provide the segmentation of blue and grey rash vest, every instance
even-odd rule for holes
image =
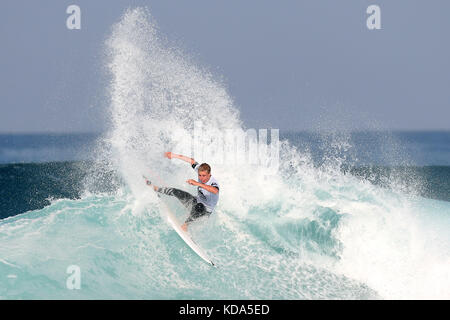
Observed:
[[[200,187],[197,187],[198,191],[197,197],[197,201],[204,204],[208,212],[212,213],[219,199],[219,192],[215,194],[208,191]],[[212,176],[211,176],[209,180],[205,183],[203,184],[215,187],[219,190],[219,184],[216,179]],[[192,164],[192,168],[198,173],[198,169],[200,165],[198,162],[194,162],[196,163]],[[196,180],[201,183],[203,183],[198,179]]]

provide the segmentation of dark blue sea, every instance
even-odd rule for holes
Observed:
[[[329,159],[341,161],[341,171],[382,186],[388,186],[391,177],[400,178],[407,185],[417,186],[420,181],[420,195],[429,198],[450,201],[450,131],[402,132],[385,132],[325,133],[303,132],[280,132],[280,140],[287,139],[300,150],[306,150],[311,153],[315,165],[319,167]],[[28,211],[42,208],[50,203],[50,199],[70,198],[76,200],[83,192],[83,181],[92,166],[93,156],[98,141],[103,135],[96,133],[75,133],[73,134],[0,134],[0,217],[4,218]],[[109,184],[104,190],[109,190],[112,188]]]

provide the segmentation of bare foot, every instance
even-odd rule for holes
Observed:
[[[182,230],[186,232],[187,232],[187,225],[185,222],[181,227]]]

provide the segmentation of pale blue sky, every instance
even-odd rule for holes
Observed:
[[[450,1],[442,0],[421,1],[411,0],[340,1],[332,0],[260,1],[194,1],[126,1],[50,0],[33,1],[7,0],[2,2],[0,13],[0,101],[1,110],[0,132],[99,131],[104,129],[104,108],[108,107],[105,92],[107,79],[102,73],[102,44],[109,34],[111,25],[119,20],[126,8],[147,5],[165,37],[177,42],[201,64],[217,75],[223,77],[247,127],[287,130],[317,129],[325,126],[361,129],[450,129],[450,18]],[[66,8],[71,4],[79,5],[82,11],[82,29],[74,31],[66,29]],[[381,30],[368,30],[366,26],[366,7],[375,3],[381,7]]]

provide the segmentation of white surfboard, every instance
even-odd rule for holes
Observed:
[[[178,221],[176,217],[172,211],[162,198],[161,201],[165,210],[166,216],[169,223],[189,247],[200,257],[206,262],[215,267],[217,267],[215,263],[209,258],[201,247],[196,244],[189,234],[181,229],[182,224]],[[143,178],[148,180],[144,175]]]
[[[178,234],[193,251],[206,262],[215,267],[216,267],[216,264],[211,260],[200,246],[193,240],[189,234],[181,229],[181,224],[169,208],[163,201],[163,205],[165,208],[167,216],[167,219],[169,223],[175,230]]]

